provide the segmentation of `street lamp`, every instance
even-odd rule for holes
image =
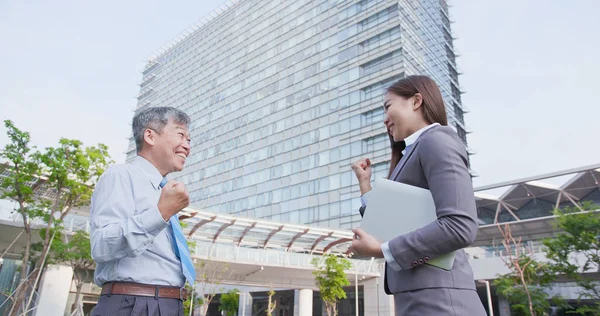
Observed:
[[[486,289],[487,295],[488,304],[489,316],[493,316],[494,315],[493,312],[492,299],[491,295],[490,284],[488,280],[478,280],[478,282],[486,285]]]

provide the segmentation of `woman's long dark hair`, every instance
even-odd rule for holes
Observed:
[[[407,98],[413,97],[417,93],[421,94],[422,98],[422,103],[421,108],[425,119],[429,124],[438,123],[444,126],[448,124],[445,106],[440,90],[436,83],[429,77],[421,75],[409,76],[398,81],[388,88],[386,92],[402,97]],[[392,154],[388,178],[391,176],[396,166],[402,157],[402,152],[405,148],[404,141],[395,142],[390,134],[389,136]]]

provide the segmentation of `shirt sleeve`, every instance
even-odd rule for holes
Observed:
[[[368,202],[368,199],[369,193],[371,191],[364,193],[366,194],[361,195],[361,204],[363,207],[367,207],[366,206]]]
[[[394,271],[399,271],[403,269],[400,265],[394,258],[389,247],[389,242],[386,242],[381,245],[382,252],[384,256],[384,258],[387,263]]]
[[[99,263],[111,261],[125,257],[136,257],[145,251],[152,243],[154,239],[168,224],[162,217],[156,204],[140,211],[136,214],[136,207],[129,172],[122,166],[115,166],[110,168],[102,175],[97,184],[91,199],[90,214],[91,238],[91,254],[94,260]]]

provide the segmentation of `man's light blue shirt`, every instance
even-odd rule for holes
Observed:
[[[157,207],[161,192],[159,185],[163,177],[151,163],[138,155],[131,163],[116,165],[109,167],[98,181],[91,200],[90,213],[92,258],[97,262],[94,279],[97,286],[112,281],[120,281],[169,286],[183,286],[185,281],[180,262],[174,251],[172,237],[172,230],[168,222],[164,221]]]
[[[389,248],[389,241],[385,241],[387,242],[382,243],[381,247],[384,258],[388,264],[393,270],[398,271],[402,270],[400,264],[394,259],[390,249]],[[423,132],[433,127],[441,125],[438,123],[434,123],[429,125],[422,128],[405,139],[405,146],[408,147],[413,145]],[[368,192],[361,196],[361,205],[366,206],[368,199]],[[403,150],[402,154],[404,155],[407,153]]]

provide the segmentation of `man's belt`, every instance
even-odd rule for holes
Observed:
[[[136,283],[116,282],[107,282],[102,287],[101,295],[127,295],[160,298],[178,299],[183,301],[187,299],[188,295],[186,288],[166,286],[149,285]]]

